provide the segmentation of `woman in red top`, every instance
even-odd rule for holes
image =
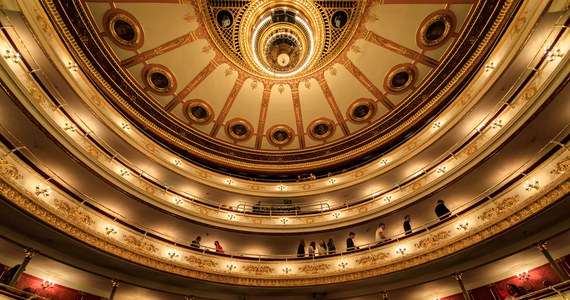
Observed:
[[[219,242],[217,241],[214,242],[217,254],[218,253],[222,253],[223,255],[224,251],[223,248]]]

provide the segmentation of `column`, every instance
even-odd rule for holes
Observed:
[[[383,300],[387,300],[388,299],[389,291],[381,291],[380,293],[380,297],[381,296]]]
[[[555,271],[558,275],[560,277],[561,281],[565,281],[570,280],[570,278],[565,272],[564,273],[560,267],[554,260],[546,248],[546,241],[540,241],[537,243],[533,245],[538,248],[542,253],[548,261],[551,266]]]
[[[462,273],[453,273],[452,275],[457,281],[461,289],[465,300],[471,300],[471,299],[463,283],[462,278]]]
[[[16,273],[14,275],[8,285],[13,287],[16,285],[20,278],[22,274],[25,270],[28,264],[34,255],[39,252],[35,250],[30,248],[27,248],[23,251],[25,251],[25,257]]]
[[[112,284],[112,288],[111,293],[109,297],[109,300],[113,300],[117,289],[121,281],[117,279],[113,279],[111,280]]]

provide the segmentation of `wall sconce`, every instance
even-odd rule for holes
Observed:
[[[123,128],[123,130],[127,130],[131,129],[131,125],[129,123],[125,122],[121,122],[121,128]]]
[[[442,122],[441,121],[437,121],[433,123],[432,128],[437,129],[441,127],[442,126]]]
[[[183,206],[184,204],[184,200],[181,199],[177,197],[173,199],[174,203],[179,206]]]
[[[51,193],[51,187],[49,186],[44,186],[41,183],[37,185],[35,189],[35,195],[38,196],[42,195],[40,196],[48,197]]]
[[[332,179],[329,179],[328,183],[329,181],[329,183],[334,185],[336,183],[336,179],[334,178],[330,178]]]
[[[292,268],[289,266],[284,266],[282,269],[282,271],[286,274],[287,274],[292,271]]]
[[[168,255],[170,259],[174,259],[179,257],[179,253],[175,250],[173,249],[171,249],[168,251]]]
[[[53,281],[44,280],[41,284],[41,288],[44,289],[50,289],[54,287],[54,285],[55,285]]]
[[[388,163],[388,159],[387,158],[383,158],[380,160],[380,164],[382,165],[386,165]]]
[[[232,185],[236,182],[232,179],[230,178],[226,180],[226,182],[228,185]]]
[[[11,59],[13,63],[19,63],[21,58],[21,55],[17,52],[14,50],[10,49],[6,49],[5,56],[3,56],[7,59]]]
[[[128,176],[130,175],[130,171],[126,169],[120,169],[120,175],[124,177],[124,176]]]
[[[237,267],[235,263],[234,262],[230,262],[226,264],[226,266],[230,272]]]
[[[105,231],[107,235],[116,234],[118,232],[115,226],[108,225],[105,227]]]
[[[503,124],[501,119],[497,119],[492,122],[492,126],[491,127],[492,129],[501,128],[503,127]]]
[[[284,224],[286,224],[289,220],[290,219],[284,217],[280,219],[280,222]]]
[[[181,166],[182,164],[181,160],[177,159],[176,160],[175,158],[174,163],[176,166]]]
[[[447,168],[445,167],[447,166],[439,166],[436,171],[436,173],[440,174],[444,174],[445,173]]]
[[[286,186],[282,185],[278,185],[277,188],[277,190],[282,191],[286,189]]]
[[[530,276],[530,275],[529,271],[524,271],[522,272],[521,272],[517,274],[517,278],[520,280],[529,280]]]
[[[340,262],[338,264],[339,266],[343,268],[343,269],[347,267],[349,263],[348,262],[347,260],[340,260]]]
[[[553,47],[551,43],[549,43],[543,48],[544,50],[545,55],[546,53],[546,59],[549,61],[553,61],[554,59],[563,57],[563,55],[560,48],[557,48],[553,49]]]
[[[386,195],[383,199],[385,202],[390,203],[392,198],[392,196],[390,195]]]
[[[402,255],[404,255],[406,250],[407,250],[406,247],[401,247],[400,249],[399,247],[397,251],[396,249],[396,253]]]
[[[534,179],[528,180],[523,184],[524,189],[527,191],[532,191],[533,189],[538,190],[540,187],[539,182],[536,178],[532,178]]]
[[[70,70],[75,71],[75,72],[78,71],[78,66],[77,64],[70,61],[69,60],[67,68]]]
[[[495,69],[494,62],[491,61],[490,63],[486,64],[485,63],[484,70],[486,72],[488,72]]]
[[[341,213],[337,211],[336,211],[332,213],[332,215],[336,220],[339,216],[340,218]]]
[[[462,221],[458,222],[456,229],[459,230],[463,229],[465,232],[468,228],[469,224],[467,221]]]
[[[230,214],[227,215],[229,220],[234,220],[236,218],[235,214],[230,213]]]
[[[76,130],[76,126],[72,123],[66,122],[63,127],[64,131],[66,131],[70,130],[71,132],[75,132]]]

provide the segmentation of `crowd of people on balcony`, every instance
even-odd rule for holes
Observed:
[[[337,253],[337,251],[333,237],[331,236],[326,243],[325,240],[321,239],[317,242],[311,241],[307,247],[304,239],[300,240],[297,250],[297,257],[312,257],[330,255]],[[444,200],[439,199],[434,211],[439,220],[441,221],[449,217],[451,214],[450,210],[446,207]],[[391,241],[391,239],[385,235],[386,224],[380,222],[375,232],[375,244],[381,244]],[[354,241],[356,234],[355,232],[350,232],[346,241],[346,251],[348,252],[360,249],[356,245]],[[403,230],[405,236],[412,234],[411,215],[404,215]],[[213,249],[217,253],[224,254],[224,250],[219,241],[214,241],[214,248],[205,247],[206,251],[211,251],[208,249]],[[201,249],[202,247],[200,243],[202,239],[201,236],[197,236],[190,244],[191,249]]]

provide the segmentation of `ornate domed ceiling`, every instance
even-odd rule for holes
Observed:
[[[505,13],[497,9],[499,1],[441,1],[414,5],[372,1],[219,1],[161,1],[154,3],[81,1],[56,3],[48,9],[60,17],[61,33],[67,39],[81,66],[124,119],[120,121],[138,130],[182,158],[231,173],[263,178],[292,178],[298,174],[313,172],[322,173],[347,169],[379,156],[410,137],[434,118],[441,109],[451,102],[464,83],[480,65],[485,52],[499,35]]]

